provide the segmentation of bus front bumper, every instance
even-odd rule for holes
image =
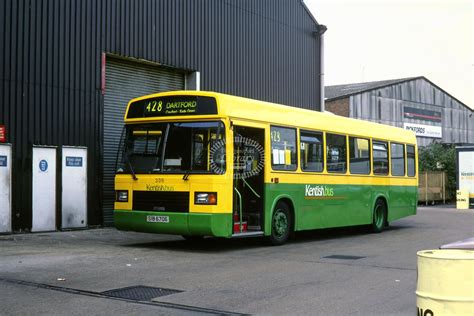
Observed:
[[[115,227],[120,230],[141,232],[167,234],[224,237],[232,237],[232,217],[231,213],[216,213],[212,214],[204,213],[183,213],[155,212],[126,210],[114,210],[114,217]]]

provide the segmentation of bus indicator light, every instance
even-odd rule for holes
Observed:
[[[217,204],[217,199],[216,195],[211,193],[212,194],[209,194],[208,202],[213,205]]]

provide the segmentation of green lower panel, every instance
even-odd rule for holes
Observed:
[[[182,235],[193,235],[223,237],[231,237],[232,233],[232,218],[231,214],[212,214],[190,213],[176,213],[136,211],[124,210],[114,210],[114,219],[116,228],[120,230],[143,232]],[[166,223],[153,223],[147,222],[147,216],[168,216],[170,222]]]
[[[407,186],[332,185],[318,184],[279,184],[265,184],[265,235],[270,234],[272,213],[276,203],[281,199],[287,199],[292,204],[295,211],[295,230],[304,230],[370,224],[372,220],[372,213],[377,198],[382,197],[388,202],[388,220],[392,221],[407,216],[416,214],[417,196],[417,187]]]
[[[417,186],[336,185],[315,184],[266,184],[264,194],[265,200],[264,229],[265,235],[269,235],[271,231],[271,225],[272,213],[277,202],[282,199],[286,199],[294,209],[295,215],[295,230],[305,230],[369,224],[372,222],[372,217],[375,201],[379,198],[384,198],[388,205],[388,220],[392,221],[407,216],[416,214],[417,196]],[[115,225],[118,229],[143,232],[185,235],[192,235],[226,237],[232,237],[233,226],[231,213],[221,214],[179,213],[153,212],[122,210],[115,210]],[[155,216],[168,216],[169,223],[151,223],[146,221],[148,215]]]

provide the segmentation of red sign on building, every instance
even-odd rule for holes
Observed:
[[[6,141],[6,129],[5,125],[0,125],[0,143],[5,143]]]

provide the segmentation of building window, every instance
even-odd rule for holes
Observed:
[[[357,138],[353,137],[349,137],[349,142],[350,164],[350,172],[353,174],[370,174],[370,164],[369,143],[368,139]]]
[[[328,172],[341,173],[346,173],[347,168],[346,145],[346,136],[342,135],[330,134],[326,134],[326,139],[327,161],[327,168]]]
[[[373,162],[374,174],[383,175],[388,175],[389,166],[387,165],[389,164],[388,157],[388,146],[387,142],[375,141],[373,141]]]
[[[300,146],[301,148],[300,153],[301,169],[304,171],[310,171],[319,172],[323,171],[324,164],[323,157],[323,134],[320,132],[316,132],[300,131]]]
[[[407,172],[408,176],[413,177],[416,175],[415,153],[415,147],[411,145],[407,145],[406,147],[407,153]]]
[[[272,168],[275,170],[296,170],[297,166],[296,138],[296,129],[290,128],[277,127],[271,126],[271,145],[272,149],[271,153],[272,159]]]
[[[404,149],[404,145],[401,144],[391,143],[391,171],[393,176],[404,176],[405,174],[405,160]]]

